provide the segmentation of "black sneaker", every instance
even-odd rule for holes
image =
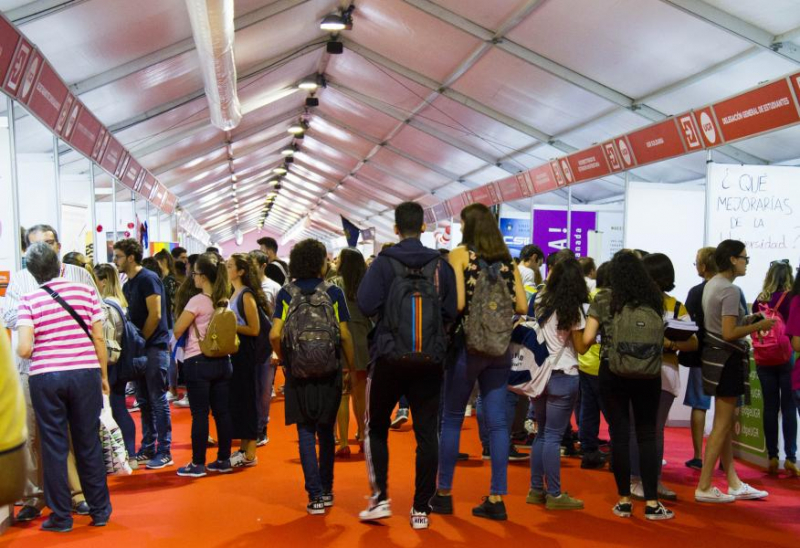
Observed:
[[[457,455],[457,461],[467,461],[469,458],[469,454],[460,452]]]
[[[141,450],[135,454],[135,460],[139,463],[146,463],[151,460],[155,457],[155,453],[146,452]]]
[[[487,448],[483,448],[481,458],[484,460],[489,460],[491,459],[490,450]]]
[[[605,467],[605,459],[603,455],[600,451],[591,451],[585,453],[582,458],[581,463],[581,469],[599,469]]]
[[[662,503],[658,502],[656,507],[646,506],[645,511],[645,518],[648,520],[658,521],[659,520],[667,520],[672,519],[675,517],[673,512],[665,507]]]
[[[632,512],[632,503],[625,503],[619,502],[611,509],[616,516],[626,518],[631,516]]]
[[[45,531],[61,533],[66,533],[72,531],[72,524],[60,524],[55,521],[52,517],[48,517],[42,524],[40,528],[41,530]]]
[[[334,494],[331,492],[327,493],[323,493],[321,497],[324,507],[328,508],[334,506]]]
[[[325,506],[322,497],[318,497],[316,498],[310,499],[307,505],[307,512],[312,515],[320,515],[325,513]]]
[[[530,455],[525,453],[520,452],[512,445],[509,450],[509,455],[508,460],[511,462],[530,460]]]
[[[23,506],[14,519],[18,522],[27,522],[35,520],[41,516],[41,510],[38,509],[32,506]]]
[[[498,521],[507,519],[506,509],[503,501],[494,502],[490,502],[489,497],[483,497],[483,502],[472,510],[473,516],[485,518]]]
[[[431,508],[432,513],[447,515],[453,514],[453,507],[452,496],[444,496],[437,493],[431,498],[429,503]]]

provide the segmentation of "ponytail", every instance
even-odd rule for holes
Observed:
[[[227,306],[231,294],[226,265],[219,255],[212,253],[204,253],[199,255],[195,263],[195,270],[206,277],[212,285],[212,293],[211,298],[215,307],[222,306]]]

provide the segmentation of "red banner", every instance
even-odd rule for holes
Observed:
[[[433,208],[426,208],[424,211],[424,218],[425,224],[430,225],[434,224],[436,221],[435,215],[433,211]]]
[[[34,85],[38,77],[44,63],[44,58],[40,52],[34,49],[34,50],[30,57],[26,71],[17,95],[17,99],[23,104],[27,104],[30,99],[34,89]]]
[[[733,98],[714,104],[713,108],[720,126],[724,140],[728,142],[756,135],[800,122],[800,114],[794,100],[787,80],[783,79],[745,93]]]
[[[96,139],[95,144],[92,150],[91,157],[96,163],[102,155],[103,147],[108,144],[109,133],[106,128],[101,125],[99,134]]]
[[[447,207],[448,213],[447,219],[459,216],[462,210],[472,202],[468,192],[465,192],[450,199],[445,202]],[[437,219],[440,219],[437,212]]]
[[[139,192],[146,198],[152,201],[153,197],[153,192],[157,189],[158,183],[153,175],[147,170],[143,169],[140,178],[142,179],[140,188]]]
[[[516,176],[511,176],[496,182],[502,197],[502,201],[507,202],[515,201],[525,197],[523,190]]]
[[[12,97],[16,97],[22,85],[23,80],[28,63],[34,52],[34,48],[32,44],[23,38],[17,42],[18,43],[11,62],[8,68],[4,84],[4,88]]]
[[[116,178],[121,181],[129,163],[131,159],[130,155],[124,148],[121,157],[116,170],[113,175]]]
[[[516,175],[517,181],[521,189],[522,193],[524,197],[529,197],[534,195],[535,191],[531,177],[529,171],[525,171]]]
[[[549,162],[550,165],[558,186],[561,187],[566,185],[567,181],[564,174],[559,161],[553,161]],[[564,160],[565,166],[569,169],[568,163]],[[570,174],[571,177],[571,171]]]
[[[100,165],[107,171],[112,174],[115,174],[124,153],[124,149],[120,143],[108,132],[105,137],[109,140],[104,146],[104,151],[101,158]]]
[[[551,165],[548,163],[529,171],[528,173],[534,187],[536,195],[556,189],[559,185],[554,173]]]
[[[479,187],[470,191],[471,203],[480,203],[489,206],[491,206],[499,202],[497,194],[492,183]]]
[[[138,162],[128,155],[129,159],[123,175],[120,179],[120,182],[132,190],[135,189],[142,169]]]
[[[795,96],[800,103],[800,73],[793,75],[789,77],[795,92]]]
[[[702,149],[704,146],[700,136],[700,131],[692,113],[690,112],[677,116],[676,118],[687,152],[693,152]]]
[[[75,98],[74,98],[68,114],[63,125],[62,137],[69,142],[74,132],[82,107],[81,103]]]
[[[4,84],[6,76],[15,54],[17,45],[19,41],[20,35],[16,28],[7,21],[0,15],[0,85]]]
[[[100,136],[101,132],[104,128],[89,110],[82,108],[76,122],[71,137],[68,141],[71,146],[85,154],[86,156],[91,157],[97,141]]]
[[[452,216],[450,212],[448,207],[447,202],[442,202],[433,206],[433,212],[435,216],[437,222],[445,220],[449,220]]]
[[[627,137],[639,165],[651,163],[681,155],[686,152],[675,119],[672,118],[630,133]]]
[[[614,139],[614,143],[619,154],[622,162],[623,169],[629,169],[636,166],[636,159],[631,150],[630,144],[626,136],[621,136]]]
[[[568,184],[598,178],[609,174],[610,170],[606,162],[605,155],[601,147],[599,145],[572,154],[566,157],[566,161],[568,161],[571,175],[565,167],[565,158],[559,161]]]
[[[716,120],[713,109],[709,106],[694,112],[695,120],[700,130],[701,137],[706,147],[720,146],[723,142],[722,135]]]
[[[164,201],[162,205],[162,211],[167,214],[173,213],[175,206],[177,202],[177,197],[172,193],[165,189],[165,193],[166,193]],[[428,217],[429,208],[425,210],[425,220],[426,224],[429,224]]]
[[[49,64],[45,62],[40,73],[39,79],[35,85],[28,104],[29,110],[34,114],[47,126],[52,130],[55,128],[65,103],[69,94],[68,89]]]
[[[606,157],[609,166],[612,172],[620,172],[623,168],[622,161],[616,146],[613,141],[610,141],[602,144],[603,151]]]

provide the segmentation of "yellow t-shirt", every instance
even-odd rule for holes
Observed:
[[[578,356],[579,366],[580,371],[593,376],[597,376],[599,373],[601,344],[593,344],[585,354]],[[596,288],[590,292],[590,302],[592,302],[600,290]]]
[[[0,326],[0,454],[16,449],[25,443],[27,439],[26,414],[25,402],[19,377],[11,352],[9,338],[5,329]]]

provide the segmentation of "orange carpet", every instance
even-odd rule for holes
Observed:
[[[470,453],[470,460],[459,464],[455,480],[455,515],[432,517],[430,530],[413,531],[407,521],[412,497],[414,444],[410,424],[390,435],[390,489],[395,516],[377,525],[364,525],[356,519],[368,493],[364,459],[353,443],[354,455],[349,460],[336,462],[336,506],[325,516],[308,516],[305,510],[306,498],[296,444],[296,430],[283,426],[283,401],[274,402],[269,444],[259,449],[259,466],[229,474],[196,479],[177,477],[174,469],[190,460],[190,410],[173,408],[174,467],[158,471],[141,470],[128,477],[114,477],[109,480],[114,511],[110,524],[102,530],[89,527],[89,517],[76,517],[74,529],[69,535],[38,531],[41,519],[29,524],[12,526],[0,539],[0,546],[33,548],[41,546],[112,547],[167,547],[342,546],[350,547],[479,546],[494,548],[509,542],[540,548],[560,546],[667,546],[675,548],[702,546],[755,546],[759,548],[796,546],[800,537],[800,478],[768,477],[759,470],[739,464],[742,479],[771,493],[766,501],[738,502],[730,506],[699,505],[692,501],[697,472],[685,468],[683,462],[691,456],[691,445],[687,429],[668,429],[664,480],[678,492],[680,501],[671,505],[677,519],[658,523],[644,521],[642,502],[636,506],[633,519],[619,519],[611,513],[615,492],[613,477],[608,471],[581,471],[578,459],[562,459],[563,488],[587,503],[584,511],[554,512],[524,504],[529,482],[528,462],[512,463],[509,468],[508,522],[492,522],[471,517],[471,509],[489,489],[489,463],[480,460],[475,418],[465,419],[461,449]]]

